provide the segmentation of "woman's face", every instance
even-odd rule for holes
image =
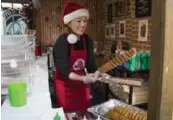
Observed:
[[[88,21],[87,17],[82,17],[78,18],[70,22],[68,25],[74,33],[78,35],[82,35],[85,31],[87,24],[87,19]]]

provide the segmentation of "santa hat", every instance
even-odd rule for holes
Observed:
[[[84,7],[84,6],[78,4],[73,2],[69,2],[65,5],[63,13],[63,23],[66,24],[67,24],[71,21],[83,16],[87,16],[85,17],[89,18],[89,11],[85,8]]]
[[[85,8],[84,7],[84,6],[78,4],[73,2],[69,2],[65,5],[64,9],[63,14],[62,18],[63,16],[63,24],[67,24],[71,21],[83,16],[87,17],[88,19],[89,17],[89,11]],[[71,44],[75,44],[77,41],[77,36],[74,34],[69,34],[67,38],[68,42]]]

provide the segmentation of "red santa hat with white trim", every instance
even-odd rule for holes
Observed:
[[[68,2],[65,6],[63,12],[63,22],[64,24],[68,24],[69,22],[78,18],[84,16],[88,18],[89,18],[89,11],[83,6],[73,2]]]
[[[88,18],[87,19],[89,18],[89,11],[83,6],[73,2],[68,2],[65,6],[63,12],[63,20],[62,20],[65,25],[72,21],[76,19],[84,16]],[[67,38],[68,42],[71,44],[75,44],[77,41],[77,36],[74,34],[69,34]]]

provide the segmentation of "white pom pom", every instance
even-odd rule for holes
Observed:
[[[11,59],[10,63],[10,67],[13,68],[17,68],[17,61],[15,59]]]
[[[77,41],[77,36],[74,34],[69,34],[67,38],[68,42],[71,44],[75,44]]]

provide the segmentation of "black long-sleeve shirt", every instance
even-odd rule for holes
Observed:
[[[70,70],[70,64],[69,66],[70,58],[70,51],[69,44],[67,40],[67,34],[62,34],[57,40],[54,47],[53,48],[53,55],[54,59],[55,67],[58,68],[58,69],[60,73],[64,78],[68,79],[68,77],[71,71]],[[96,65],[93,52],[93,44],[92,40],[89,36],[85,34],[84,37],[85,37],[87,53],[87,60],[86,67],[89,73],[95,72],[97,68]],[[79,50],[84,49],[83,42],[84,41],[80,40],[78,41],[76,42],[78,43],[73,44],[74,49]]]

